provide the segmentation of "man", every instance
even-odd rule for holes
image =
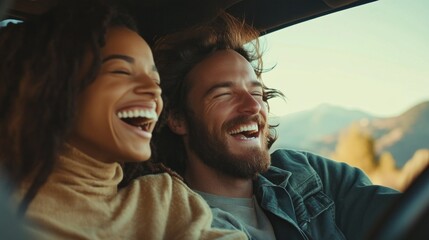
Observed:
[[[205,198],[214,213],[214,227],[242,229],[252,239],[362,239],[378,216],[399,194],[391,189],[372,185],[369,179],[360,170],[309,153],[289,150],[279,150],[270,155],[268,149],[275,140],[274,127],[268,125],[268,99],[283,95],[276,90],[267,88],[261,80],[262,64],[257,42],[253,40],[253,52],[250,46],[242,45],[259,36],[257,32],[226,14],[221,14],[217,20],[182,33],[159,40],[155,48],[155,56],[161,77],[166,104],[163,119],[156,142],[160,159],[182,175],[187,184]]]

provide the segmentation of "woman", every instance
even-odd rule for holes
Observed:
[[[107,5],[95,0],[74,1],[62,1],[52,10],[38,18],[0,29],[0,122],[0,160],[5,170],[19,188],[15,195],[20,201],[20,209],[29,222],[28,227],[35,236],[44,239],[206,239],[221,237],[231,239],[245,238],[242,233],[209,228],[212,219],[210,210],[200,197],[191,191],[176,177],[168,173],[151,174],[138,178],[142,163],[151,157],[150,141],[154,127],[163,105],[161,97],[160,78],[155,66],[150,48],[138,34],[129,19],[115,12]],[[149,171],[155,167],[149,163]]]

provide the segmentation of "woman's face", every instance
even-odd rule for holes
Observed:
[[[99,72],[94,82],[85,89],[80,96],[79,100],[77,116],[70,143],[91,157],[106,162],[119,162],[140,161],[149,159],[151,154],[150,143],[153,129],[162,109],[163,103],[161,97],[160,78],[155,66],[151,50],[146,42],[135,32],[124,27],[113,27],[107,33],[105,46],[102,50],[102,64]]]

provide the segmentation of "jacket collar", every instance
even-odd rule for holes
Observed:
[[[280,151],[276,151],[271,156],[272,162],[270,167],[267,172],[260,174],[256,180],[259,186],[272,186],[276,185],[285,188],[289,187],[293,188],[295,192],[304,198],[317,192],[322,190],[322,184],[321,180],[315,171],[308,162],[308,161],[305,155],[299,152],[292,152],[298,156],[291,156],[290,152]]]

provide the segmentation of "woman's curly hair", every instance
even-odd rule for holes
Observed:
[[[101,64],[101,49],[105,43],[105,33],[109,27],[122,26],[137,31],[136,25],[128,15],[124,14],[103,0],[59,0],[57,5],[47,12],[39,16],[26,20],[22,23],[9,25],[0,29],[0,164],[4,171],[15,185],[19,186],[25,179],[31,178],[32,182],[21,204],[21,210],[25,211],[28,205],[49,176],[69,134],[76,114],[77,99],[82,90],[94,80]],[[131,163],[124,166],[124,179],[120,186],[125,185],[134,178],[142,174],[143,169],[140,165]]]

